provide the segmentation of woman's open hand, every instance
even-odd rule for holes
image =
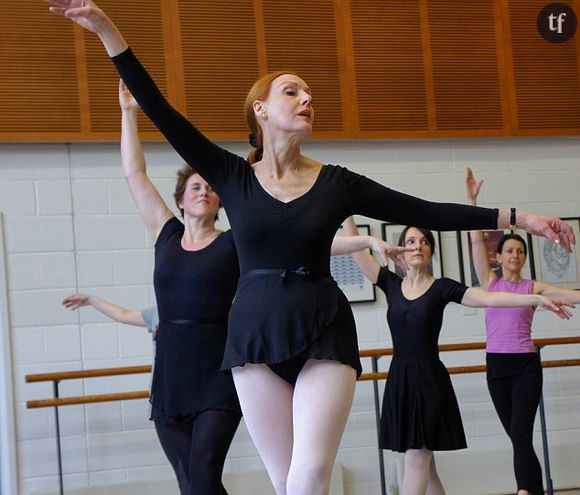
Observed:
[[[369,246],[373,252],[377,253],[384,265],[387,265],[389,259],[393,260],[396,266],[404,270],[408,270],[408,266],[404,258],[404,253],[407,252],[413,251],[414,248],[398,246],[394,246],[387,242],[374,237],[372,237]]]
[[[538,295],[539,299],[538,306],[543,308],[554,313],[562,319],[570,319],[574,314],[568,309],[573,307],[574,309],[575,305],[559,300],[551,298],[546,296]]]
[[[477,181],[474,176],[472,169],[468,167],[466,171],[466,190],[468,202],[472,205],[476,205],[478,196],[484,181],[483,180]]]
[[[49,5],[49,11],[54,14],[62,16],[69,19],[85,29],[98,35],[102,42],[108,54],[112,57],[121,53],[127,49],[127,44],[119,31],[115,25],[103,10],[98,7],[92,0],[45,0]]]

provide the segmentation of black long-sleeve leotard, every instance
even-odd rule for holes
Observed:
[[[349,347],[355,345],[354,324],[347,300],[333,284],[335,294],[330,300],[323,282],[309,284],[319,287],[305,298],[307,284],[293,279],[282,288],[263,272],[257,281],[256,270],[307,267],[315,277],[329,277],[330,248],[334,235],[344,219],[354,213],[386,221],[440,230],[496,229],[498,210],[447,203],[428,202],[387,188],[365,177],[336,165],[324,165],[313,187],[300,197],[285,203],[274,198],[261,186],[248,162],[211,142],[167,102],[149,75],[129,48],[113,60],[122,78],[143,110],[187,163],[196,169],[219,194],[228,215],[238,252],[241,278],[230,316],[229,334],[223,367],[231,367],[249,362],[281,362],[303,353],[329,329],[349,334]],[[337,355],[336,360],[349,363],[360,370],[351,360],[356,359],[354,349],[348,359]],[[328,357],[324,351],[312,357]]]
[[[113,58],[121,76],[144,111],[188,164],[197,170],[220,195],[231,223],[240,260],[242,276],[248,270],[258,268],[292,268],[305,265],[318,272],[329,274],[330,245],[338,227],[345,218],[352,214],[358,214],[386,221],[438,230],[496,229],[497,225],[497,210],[456,204],[428,202],[387,188],[365,177],[338,166],[324,166],[313,188],[302,196],[288,203],[283,203],[270,196],[259,184],[250,165],[242,158],[221,148],[207,139],[184,117],[168,103],[130,49]]]

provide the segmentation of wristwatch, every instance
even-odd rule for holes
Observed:
[[[510,212],[509,227],[508,225],[509,230],[513,231],[516,230],[517,226],[516,225],[516,209],[517,208],[514,207],[510,208]]]

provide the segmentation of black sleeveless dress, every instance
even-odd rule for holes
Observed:
[[[382,267],[376,284],[386,294],[388,303],[387,318],[392,338],[394,352],[385,388],[380,425],[379,447],[403,453],[408,449],[451,450],[466,448],[466,440],[458,404],[447,369],[439,359],[438,342],[445,307],[450,302],[460,303],[468,287],[447,278],[436,279],[430,288],[421,296],[413,300],[406,299],[401,290],[402,278]]]
[[[155,245],[155,260],[154,283],[160,321],[156,339],[156,350],[151,391],[151,419],[165,423],[181,421],[209,409],[226,410],[241,412],[231,375],[220,371],[220,367],[227,337],[227,318],[238,280],[238,259],[231,232],[227,231],[219,235],[209,246],[197,251],[187,251],[180,246],[185,226],[174,216],[162,228]]]

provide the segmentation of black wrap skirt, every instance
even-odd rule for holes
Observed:
[[[278,270],[253,270],[241,276],[229,319],[229,329],[222,368],[226,370],[249,363],[278,364],[297,357],[334,360],[352,366],[359,376],[362,370],[358,353],[358,344],[354,318],[347,299],[331,277],[317,277]]]

